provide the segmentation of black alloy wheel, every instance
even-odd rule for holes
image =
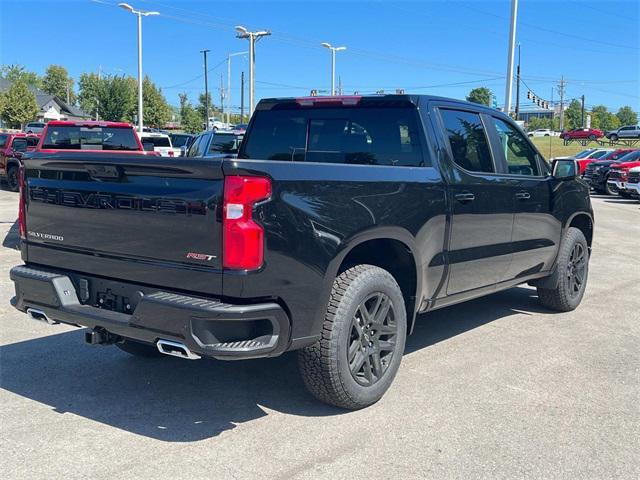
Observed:
[[[352,320],[348,353],[349,368],[354,379],[358,384],[365,386],[373,385],[382,378],[389,366],[396,349],[397,329],[394,306],[389,297],[381,292],[375,292],[359,305]]]

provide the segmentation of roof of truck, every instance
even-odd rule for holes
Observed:
[[[132,128],[131,124],[124,122],[100,121],[66,121],[52,120],[47,123],[48,126],[76,126],[90,128],[101,127],[108,128],[106,127],[117,128]]]

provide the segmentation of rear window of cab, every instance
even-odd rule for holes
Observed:
[[[139,146],[132,128],[118,127],[87,127],[72,125],[49,125],[48,129],[41,148],[46,149],[81,150],[114,150],[135,151],[140,150]]]

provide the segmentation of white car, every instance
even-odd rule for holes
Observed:
[[[181,149],[173,147],[169,136],[165,134],[152,132],[143,132],[139,134],[141,143],[145,144],[152,143],[154,151],[160,153],[161,156],[168,157],[179,157],[181,154]]]
[[[231,124],[227,123],[224,122],[214,117],[210,117],[208,123],[207,130],[212,130],[216,131],[221,130],[228,130],[231,128]]]
[[[544,137],[555,136],[559,136],[559,132],[556,132],[550,129],[538,129],[528,132],[528,136],[531,137]]]
[[[626,191],[632,195],[640,197],[640,167],[634,167],[629,170],[627,180],[625,187]]]
[[[45,123],[41,122],[28,122],[24,128],[24,132],[30,134],[32,133],[37,134],[42,133],[44,129],[45,125]]]

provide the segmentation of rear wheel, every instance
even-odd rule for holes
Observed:
[[[19,170],[16,165],[12,165],[8,167],[7,174],[7,186],[10,191],[15,192],[19,191],[19,183],[18,176]]]
[[[387,271],[373,265],[358,265],[344,272],[336,278],[332,290],[320,340],[299,352],[299,367],[305,384],[311,393],[323,402],[343,408],[358,409],[371,405],[380,399],[391,385],[399,367],[405,346],[406,334],[406,312],[402,293],[394,277]]]
[[[613,134],[608,138],[613,141],[617,141],[618,139],[618,135],[614,134]]]
[[[592,134],[588,136],[589,140],[595,140],[596,138],[597,137],[593,134]]]
[[[119,349],[132,355],[141,357],[152,358],[164,357],[165,355],[159,352],[155,345],[146,344],[129,339],[124,339],[124,340],[115,344]]]
[[[554,288],[537,288],[539,300],[543,305],[553,310],[565,312],[573,310],[580,304],[585,291],[588,275],[589,254],[587,241],[582,231],[571,226],[567,231],[562,242],[556,265],[558,276],[558,285]]]

